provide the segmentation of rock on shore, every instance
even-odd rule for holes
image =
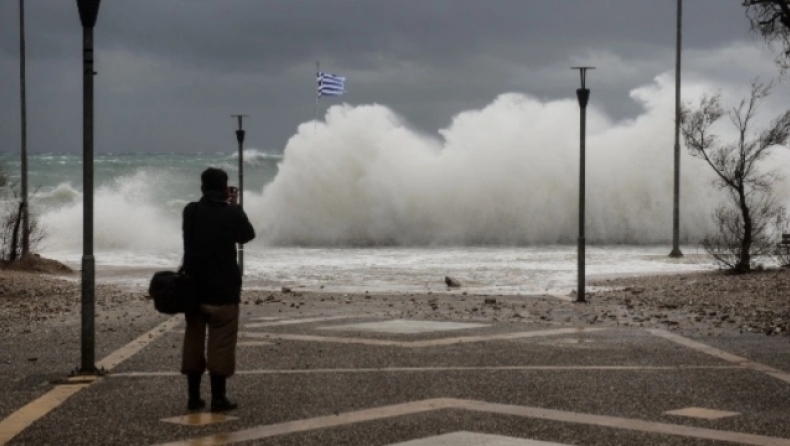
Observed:
[[[81,287],[76,275],[52,275],[35,272],[0,269],[0,334],[17,327],[26,326],[47,320],[63,314],[78,311],[81,298]],[[134,293],[116,286],[99,284],[95,287],[96,306],[100,308],[119,306],[126,302],[143,299],[142,293]]]
[[[680,323],[668,317],[668,313],[681,314],[691,319],[692,323],[709,324],[716,328],[727,327],[744,332],[759,332],[767,334],[787,334],[790,330],[790,269],[779,269],[755,272],[744,275],[729,275],[721,272],[614,279],[596,282],[595,285],[615,288],[615,290],[594,294],[593,302],[617,302],[641,321],[663,320],[665,326]]]

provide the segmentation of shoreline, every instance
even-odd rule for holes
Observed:
[[[418,281],[412,280],[396,281],[397,275],[391,276],[384,281],[365,280],[338,282],[332,277],[322,281],[310,276],[303,281],[290,277],[280,280],[264,277],[257,273],[249,273],[244,276],[244,291],[279,292],[283,287],[314,293],[330,293],[392,295],[421,293],[428,294],[440,293],[460,295],[464,293],[491,296],[571,296],[576,287],[576,272],[556,271],[557,278],[543,280],[542,285],[549,284],[548,287],[534,285],[530,277],[525,277],[522,282],[516,282],[511,276],[506,283],[486,283],[468,277],[462,273],[458,275],[446,274],[461,281],[462,286],[457,288],[445,286],[444,275],[437,272],[427,279]],[[175,271],[178,266],[145,266],[103,265],[96,265],[96,283],[116,286],[132,290],[147,289],[148,283],[155,272],[166,270]],[[587,292],[607,291],[610,287],[598,285],[606,280],[661,276],[688,275],[718,272],[706,264],[699,264],[698,268],[681,270],[647,269],[607,273],[586,273]],[[80,283],[80,264],[65,261],[65,265],[73,269],[73,274],[62,276],[63,280]]]
[[[364,293],[386,294],[391,293],[445,292],[445,275],[462,282],[463,289],[471,293],[494,295],[568,294],[576,286],[576,247],[547,245],[523,247],[459,247],[319,248],[250,248],[245,250],[245,289],[276,291],[283,286],[304,288],[313,292]],[[589,280],[614,277],[709,270],[715,268],[709,260],[694,253],[691,247],[686,248],[687,256],[682,259],[669,259],[665,247],[655,246],[599,246],[588,253],[586,272]],[[134,288],[146,287],[155,270],[176,270],[180,260],[175,251],[166,255],[135,253],[120,251],[105,251],[97,255],[97,283],[115,283]],[[77,253],[54,253],[50,255],[76,269],[82,264]]]
[[[736,277],[713,271],[669,273],[619,277],[595,277],[588,280],[588,303],[577,304],[568,296],[550,292],[530,294],[499,294],[479,293],[464,287],[434,291],[392,291],[358,292],[290,286],[290,290],[262,289],[247,285],[242,295],[242,305],[264,305],[277,315],[285,310],[305,317],[357,313],[405,319],[435,319],[477,321],[505,321],[543,326],[563,325],[584,326],[632,326],[675,330],[688,335],[721,336],[755,333],[786,336],[790,331],[790,269],[775,269]],[[79,271],[64,276],[45,273],[0,270],[0,333],[25,333],[50,324],[72,324],[79,319],[81,293]],[[103,282],[97,279],[96,297],[97,319],[119,318],[127,311],[146,317],[157,315],[147,295],[147,286]]]

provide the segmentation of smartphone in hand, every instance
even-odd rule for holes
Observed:
[[[239,190],[237,187],[231,186],[229,187],[228,188],[228,197],[227,202],[234,205],[238,204],[238,200]]]

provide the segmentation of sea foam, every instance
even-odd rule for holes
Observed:
[[[162,207],[155,196],[169,182],[165,175],[156,175],[141,170],[133,174],[119,178],[111,184],[99,187],[95,194],[94,205],[94,243],[97,249],[118,250],[137,252],[165,252],[181,249],[181,236],[180,213]],[[61,251],[72,252],[80,250],[82,246],[83,215],[82,194],[79,192],[79,201],[70,205],[66,205],[44,212],[41,217],[43,225],[48,235],[45,242],[46,251]]]

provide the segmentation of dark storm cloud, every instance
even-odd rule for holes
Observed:
[[[432,132],[448,123],[457,112],[484,105],[501,92],[522,91],[544,98],[570,97],[578,81],[569,68],[571,62],[594,63],[601,69],[592,77],[596,96],[616,118],[638,111],[628,97],[629,89],[649,83],[654,76],[673,69],[675,2],[651,0],[386,0],[233,0],[104,0],[100,10],[96,30],[97,151],[144,151],[211,152],[233,150],[231,113],[248,112],[250,145],[279,151],[299,123],[312,119],[314,62],[320,60],[324,69],[349,76],[348,95],[341,99],[353,104],[375,102],[389,105],[417,127]],[[81,33],[75,2],[58,0],[28,0],[26,9],[30,148],[39,152],[80,150],[81,64]],[[702,54],[740,42],[759,47],[748,35],[748,25],[738,1],[686,0],[685,48]],[[18,103],[18,1],[0,2],[0,152],[18,152],[19,130]]]
[[[479,53],[492,54],[510,58],[524,56],[537,63],[556,57],[559,49],[590,45],[630,51],[646,50],[671,44],[674,38],[674,3],[669,1],[543,0],[489,1],[467,0],[397,1],[390,0],[274,1],[239,0],[233,1],[168,1],[142,0],[103,4],[98,32],[103,40],[97,45],[158,56],[171,61],[214,71],[245,70],[277,72],[291,65],[328,57],[349,68],[372,68],[382,59],[398,59],[440,64],[449,61],[462,62]],[[697,46],[712,47],[746,35],[745,21],[740,6],[726,8],[714,0],[688,0],[687,17],[705,17],[709,24],[695,24],[688,35]],[[29,19],[34,25],[37,17],[41,18],[41,35],[36,27],[31,35],[45,55],[61,55],[69,51],[64,35],[80,36],[74,29],[75,9],[71,2],[50,0],[29,4]],[[4,52],[16,55],[15,35],[6,28],[3,41]],[[3,6],[6,17],[14,17],[14,2],[8,1]],[[714,19],[722,17],[739,22],[728,26]]]

